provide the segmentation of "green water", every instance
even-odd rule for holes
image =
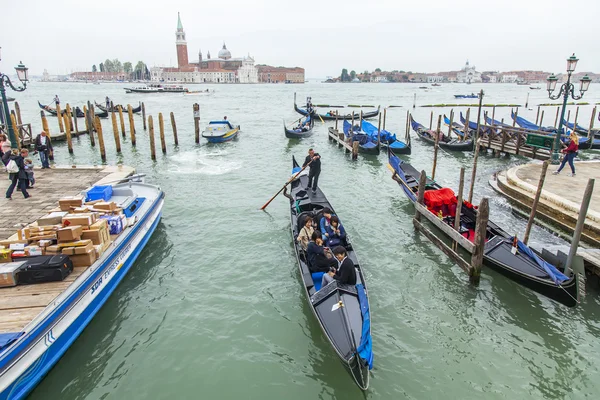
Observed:
[[[446,85],[426,93],[411,85],[381,84],[339,85],[316,84],[296,85],[211,86],[217,91],[211,96],[155,95],[126,95],[121,85],[33,83],[28,90],[18,96],[24,119],[41,128],[36,100],[48,103],[57,92],[64,104],[103,99],[108,94],[115,102],[136,104],[143,99],[149,114],[176,112],[180,146],[175,148],[167,122],[167,155],[162,155],[157,133],[157,162],[150,161],[148,137],[136,116],[138,148],[133,149],[126,137],[121,155],[116,155],[109,121],[103,122],[109,164],[123,162],[148,175],[148,181],[160,185],[167,195],[161,224],[127,277],[69,350],[30,396],[34,399],[360,399],[364,397],[335,356],[306,305],[292,249],[286,198],[277,198],[264,213],[257,210],[289,177],[292,154],[302,158],[311,145],[322,155],[321,187],[337,210],[353,240],[368,281],[372,313],[375,363],[367,399],[455,399],[597,398],[600,387],[598,368],[600,361],[600,304],[596,290],[590,289],[581,307],[568,309],[486,270],[478,287],[472,287],[464,273],[427,240],[413,231],[412,208],[390,176],[384,155],[351,161],[339,148],[327,142],[326,125],[318,124],[313,137],[301,143],[288,141],[283,134],[283,119],[289,122],[298,117],[293,110],[293,91],[299,91],[299,102],[311,94],[314,103],[403,105],[388,112],[387,128],[403,135],[407,109],[412,109],[413,93],[418,92],[417,104],[455,102],[452,95],[480,90],[476,85]],[[510,232],[523,234],[526,222],[512,215],[508,203],[489,188],[487,182],[492,173],[525,160],[481,157],[474,201],[491,196],[491,218]],[[243,129],[238,141],[216,146],[194,144],[192,106],[195,101],[201,105],[201,126],[226,115]],[[465,165],[469,177],[472,155],[440,153],[436,177],[441,184],[457,187],[459,167]],[[68,155],[65,144],[54,146],[58,164],[99,164],[101,158],[85,136],[75,140],[73,157]],[[486,85],[486,102],[524,103],[528,89],[522,85]],[[431,172],[432,148],[414,139],[412,155],[405,157],[416,167]],[[536,226],[532,245],[565,243]],[[428,126],[430,108],[415,108],[414,117]],[[529,104],[546,102],[545,93],[533,90]],[[591,107],[580,110],[580,121],[588,125]],[[545,124],[553,124],[555,109],[546,109]],[[496,119],[509,118],[510,109],[497,109]],[[535,120],[536,110],[520,110],[519,115]],[[52,131],[57,132],[57,119],[49,118]],[[586,101],[599,101],[594,89]]]

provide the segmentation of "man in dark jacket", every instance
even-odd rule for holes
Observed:
[[[53,150],[51,141],[50,137],[48,137],[46,132],[42,131],[35,139],[35,147],[38,152],[40,156],[40,160],[42,164],[42,169],[50,168],[49,163],[49,155]]]
[[[313,232],[313,233],[307,247],[307,256],[311,273],[322,272],[327,272],[334,268],[337,264],[336,260],[332,258],[323,245],[323,241],[321,237],[321,232],[317,230]]]
[[[356,272],[355,267],[351,259],[348,259],[346,249],[342,246],[338,246],[333,249],[334,255],[339,263],[339,268],[335,272],[331,271],[323,276],[322,281],[322,287],[325,287],[329,283],[335,280],[342,284],[355,285],[356,283]]]
[[[308,156],[306,157],[302,167],[304,167],[309,164],[313,160],[309,167],[310,168],[309,175],[308,187],[305,189],[308,190],[312,186],[313,193],[315,193],[318,185],[318,181],[321,170],[321,166],[320,155],[314,151],[311,147],[308,152]]]
[[[24,158],[28,156],[28,149],[22,149],[20,154],[15,151],[13,153],[10,157],[10,160],[13,160],[17,165],[19,170],[18,173],[10,173],[9,176],[11,183],[8,188],[6,194],[6,199],[12,199],[12,194],[17,184],[22,193],[25,198],[31,197],[28,193],[26,189],[28,182],[28,178],[27,173],[25,169]]]

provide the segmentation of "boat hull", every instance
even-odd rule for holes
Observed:
[[[24,335],[25,339],[30,341],[19,345],[23,338],[19,339],[14,348],[6,353],[1,360],[2,366],[0,372],[0,400],[25,398],[58,361],[101,308],[130,269],[152,235],[161,219],[165,193],[161,192],[145,215],[136,223],[126,240],[120,243],[111,253],[75,290],[73,296],[57,307],[59,315],[50,314],[31,331]]]
[[[238,136],[239,132],[239,128],[237,128],[233,130],[226,133],[222,135],[218,136],[203,135],[204,139],[205,137],[209,143],[222,143],[230,141],[234,139]]]
[[[285,129],[285,134],[286,138],[293,139],[301,139],[310,137],[313,133],[312,128],[310,130],[302,132],[296,132],[292,130]]]
[[[338,121],[347,120],[353,120],[351,119],[359,120],[361,115],[360,112],[354,112],[350,114],[334,116],[329,115],[325,114],[314,114],[320,119],[330,121],[340,120]],[[369,119],[377,117],[379,113],[379,106],[376,111],[369,112],[363,113],[362,118],[365,119]],[[310,114],[307,110],[299,108],[295,103],[294,106],[295,111],[302,115],[307,116]],[[313,117],[313,118],[318,119],[314,117]]]

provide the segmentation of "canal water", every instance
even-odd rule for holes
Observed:
[[[121,84],[32,83],[18,98],[24,119],[38,132],[41,126],[36,100],[47,103],[58,93],[63,104],[81,105],[88,100],[102,102],[107,95],[117,103],[134,104],[144,100],[148,115],[155,117],[157,162],[150,161],[149,138],[136,115],[137,147],[132,149],[127,132],[121,155],[116,155],[110,120],[103,122],[109,164],[123,163],[134,167],[152,183],[160,185],[167,195],[161,224],[124,281],[77,340],[31,395],[31,399],[196,399],[360,399],[364,397],[334,355],[305,301],[292,248],[287,199],[279,196],[264,213],[258,209],[288,180],[293,156],[302,159],[311,145],[323,157],[320,185],[336,209],[354,243],[369,285],[375,365],[366,399],[458,398],[463,399],[596,398],[600,389],[600,303],[597,291],[590,290],[581,307],[569,310],[486,269],[478,287],[471,286],[462,270],[422,236],[415,233],[412,223],[413,209],[387,171],[385,155],[360,158],[355,162],[327,140],[327,124],[317,123],[313,137],[298,143],[284,138],[283,123],[299,118],[293,110],[293,94],[297,90],[299,103],[311,95],[315,104],[403,106],[387,110],[387,128],[403,137],[407,110],[413,111],[415,119],[428,126],[431,109],[419,105],[457,102],[452,95],[486,90],[485,103],[525,103],[528,91],[531,110],[520,108],[519,114],[535,122],[536,104],[548,102],[545,91],[514,85],[445,85],[425,91],[409,84],[344,84],[190,86],[191,90],[210,88],[212,95],[126,94]],[[507,202],[492,191],[487,182],[494,172],[527,161],[519,157],[507,158],[480,157],[474,200],[477,204],[483,195],[491,198],[491,219],[511,232],[523,235],[526,221],[513,215]],[[201,126],[226,115],[232,123],[242,125],[239,140],[224,145],[194,145],[193,102],[201,104]],[[440,152],[436,180],[457,190],[460,166],[465,166],[469,178],[473,154]],[[101,164],[99,152],[84,136],[74,140],[74,155],[69,155],[65,144],[54,145],[57,164]],[[174,146],[168,117],[166,121],[167,155],[160,153],[157,113],[176,113],[180,147]],[[413,136],[413,154],[404,158],[418,168],[431,172],[433,149]],[[531,245],[561,244],[565,242],[535,226]],[[579,121],[587,127],[591,106],[581,108]],[[545,124],[554,124],[555,108],[545,108]],[[496,119],[510,120],[510,109],[497,108]],[[600,102],[593,85],[585,101]],[[57,120],[50,116],[51,133],[57,133]],[[449,113],[449,107],[432,111]],[[581,157],[596,158],[592,151]],[[417,107],[412,109],[415,92]]]

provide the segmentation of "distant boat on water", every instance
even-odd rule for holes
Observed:
[[[471,94],[464,95],[462,94],[454,95],[454,97],[458,99],[467,98],[478,98],[478,94],[471,93]]]
[[[430,86],[438,87],[442,85],[438,83],[434,83]]]
[[[533,90],[538,90],[542,88],[539,86],[530,86],[530,89]]]
[[[137,87],[125,88],[126,93],[183,93],[188,92],[188,89],[182,86],[178,85],[169,85],[151,84],[149,85],[139,86]]]

